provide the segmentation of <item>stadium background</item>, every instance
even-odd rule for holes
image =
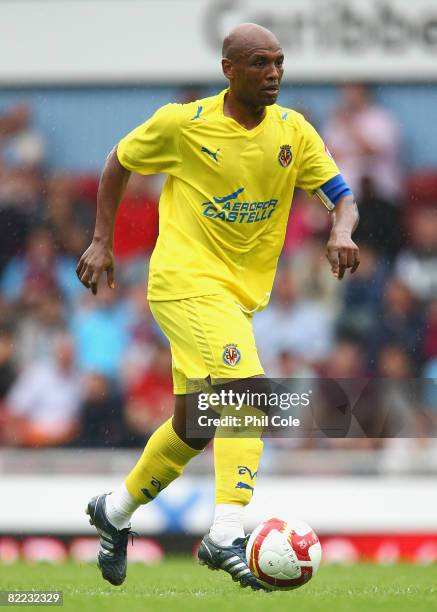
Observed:
[[[437,11],[431,0],[411,3],[395,0],[383,4],[348,2],[270,2],[268,13],[261,2],[180,1],[108,2],[104,1],[0,2],[0,53],[7,61],[0,68],[0,532],[0,560],[9,561],[17,555],[62,560],[66,551],[84,558],[95,556],[95,541],[81,538],[90,535],[83,509],[90,495],[111,489],[129,469],[151,431],[172,411],[169,351],[146,306],[144,285],[158,222],[157,204],[162,178],[132,178],[119,215],[116,234],[117,288],[114,293],[102,287],[96,299],[87,294],[75,277],[76,261],[89,242],[93,227],[98,176],[106,155],[119,138],[166,102],[192,100],[221,90],[219,39],[229,25],[250,19],[264,24],[285,37],[286,73],[279,103],[300,110],[316,125],[359,195],[361,223],[356,239],[362,250],[362,263],[355,276],[339,283],[331,279],[323,251],[330,224],[323,206],[297,193],[270,307],[256,318],[258,344],[267,372],[278,377],[327,376],[335,378],[387,377],[401,379],[437,376],[437,142],[435,125],[437,102]],[[272,514],[303,517],[323,536],[326,560],[351,562],[363,557],[386,563],[404,558],[426,563],[437,559],[436,473],[437,449],[430,424],[437,406],[436,396],[430,392],[412,407],[418,438],[385,440],[267,440],[254,501],[247,513],[247,527]],[[188,550],[209,525],[213,506],[212,452],[207,451],[187,468],[186,474],[151,505],[137,512],[134,528],[169,550]],[[161,553],[151,540],[133,548],[140,560],[156,560]],[[372,137],[369,149],[356,135],[365,125]],[[365,90],[344,86],[357,80],[366,84]],[[359,97],[361,109],[347,107]]]

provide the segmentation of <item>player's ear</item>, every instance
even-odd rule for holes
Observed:
[[[222,62],[222,68],[224,76],[229,80],[233,77],[233,65],[231,60],[223,57]]]

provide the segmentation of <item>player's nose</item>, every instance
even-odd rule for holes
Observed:
[[[271,64],[268,69],[268,71],[266,75],[266,79],[270,82],[269,83],[279,84],[281,73],[281,71],[279,67],[275,64]]]

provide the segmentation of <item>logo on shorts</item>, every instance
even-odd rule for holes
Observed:
[[[235,344],[229,344],[224,347],[223,359],[226,364],[230,366],[234,366],[238,364],[241,358],[241,354],[239,350]]]
[[[292,159],[292,155],[291,146],[287,144],[280,146],[280,150],[278,156],[278,160],[281,166],[285,168],[286,167],[291,163]]]

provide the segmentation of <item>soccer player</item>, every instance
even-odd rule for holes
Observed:
[[[217,95],[186,104],[167,104],[118,143],[106,160],[99,187],[94,239],[77,264],[77,273],[81,282],[95,294],[103,271],[107,273],[108,286],[114,287],[113,235],[116,212],[131,172],[143,174],[168,173],[159,204],[159,236],[150,262],[148,297],[153,315],[171,344],[175,403],[175,415],[156,430],[124,483],[110,494],[95,496],[86,509],[100,536],[99,566],[106,581],[121,585],[126,575],[126,552],[132,514],[139,506],[150,502],[181,473],[188,462],[202,451],[210,439],[186,436],[186,401],[201,391],[203,379],[216,388],[239,389],[247,383],[251,388],[262,388],[264,372],[257,353],[251,322],[253,314],[268,302],[283,241],[295,185],[319,197],[332,213],[333,225],[326,251],[332,272],[338,279],[359,266],[359,251],[351,236],[359,218],[353,195],[317,132],[299,113],[276,104],[283,71],[283,52],[274,34],[255,24],[240,24],[224,39],[222,67],[230,86]],[[199,561],[214,569],[223,569],[244,587],[261,588],[246,562],[243,509],[251,499],[263,444],[260,437],[214,437],[216,505],[213,525],[199,547]]]

